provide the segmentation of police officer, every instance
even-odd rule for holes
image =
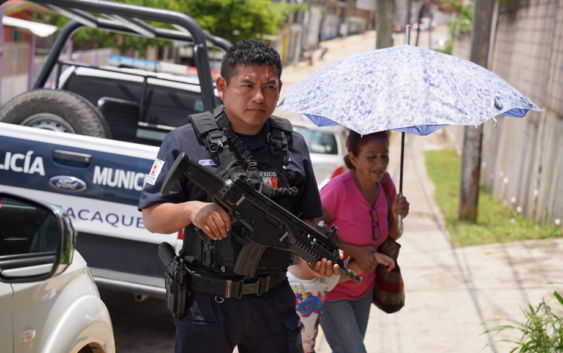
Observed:
[[[263,183],[274,188],[273,199],[309,224],[314,226],[313,219],[322,216],[322,208],[307,146],[302,135],[292,131],[291,125],[287,120],[271,116],[277,104],[282,84],[281,80],[282,64],[278,53],[266,44],[253,40],[245,40],[237,43],[228,50],[222,62],[221,75],[217,80],[217,91],[224,104],[213,112],[190,116],[190,123],[169,133],[163,142],[146,182],[139,204],[145,227],[152,232],[167,234],[177,232],[185,228],[184,243],[181,254],[190,270],[197,274],[198,282],[192,285],[190,299],[185,314],[176,321],[176,352],[232,352],[236,345],[240,352],[302,352],[299,318],[295,310],[295,296],[286,279],[286,271],[293,258],[290,252],[267,248],[263,253],[252,277],[242,275],[234,270],[243,245],[236,228],[231,230],[231,221],[227,213],[210,199],[203,191],[188,180],[182,180],[166,197],[159,193],[166,174],[177,156],[183,152],[224,179],[233,179],[239,174],[244,173],[257,184]],[[340,273],[339,267],[324,259],[311,266],[321,277]]]

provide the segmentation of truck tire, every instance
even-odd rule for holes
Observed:
[[[87,346],[85,346],[81,349],[80,350],[78,353],[94,353],[92,349],[88,344]]]
[[[97,108],[83,97],[69,91],[46,89],[39,89],[26,92],[13,98],[0,109],[0,122],[10,123],[56,131],[106,138],[111,138],[111,132],[106,120]]]

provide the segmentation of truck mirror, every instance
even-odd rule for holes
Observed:
[[[68,216],[62,209],[47,203],[3,192],[0,192],[0,281],[11,283],[32,282],[45,280],[63,272],[72,263],[76,233]]]

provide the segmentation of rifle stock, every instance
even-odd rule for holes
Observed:
[[[225,181],[191,159],[185,153],[181,153],[175,161],[167,175],[160,193],[165,195],[171,190],[173,186],[182,176],[186,177],[212,196],[216,203],[228,213],[233,221],[233,228],[237,228],[237,232],[232,232],[246,243],[243,249],[244,256],[238,256],[235,272],[243,275],[252,277],[256,271],[256,267],[266,247],[270,247],[292,252],[312,264],[324,258],[338,265],[347,276],[359,283],[363,280],[359,275],[346,268],[348,260],[344,261],[339,257],[339,247],[323,235],[273,201],[256,190],[254,185],[245,176],[241,175],[233,183],[229,180]]]

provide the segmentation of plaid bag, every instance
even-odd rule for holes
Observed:
[[[372,303],[380,309],[388,314],[398,312],[404,305],[405,298],[404,289],[404,285],[397,260],[399,252],[401,246],[395,240],[388,236],[386,241],[378,247],[378,252],[386,255],[392,258],[395,262],[395,268],[388,272],[386,267],[380,264],[376,268],[375,288],[373,292]],[[390,193],[388,184],[384,176],[381,182],[385,193],[388,207],[388,222],[390,226],[392,219]]]

